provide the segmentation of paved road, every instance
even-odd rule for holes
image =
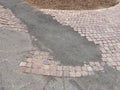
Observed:
[[[7,8],[11,9],[15,15],[17,17],[21,20],[27,25],[29,32],[30,36],[34,36],[39,40],[37,41],[32,40],[32,45],[29,35],[24,33],[10,32],[12,31],[1,29],[0,34],[1,40],[3,44],[4,45],[0,44],[1,49],[5,50],[3,46],[6,45],[5,47],[11,47],[6,50],[11,52],[12,47],[15,51],[16,52],[7,54],[5,53],[1,53],[0,56],[1,61],[0,66],[0,90],[74,90],[119,90],[120,86],[120,76],[119,78],[120,73],[107,66],[105,67],[105,71],[103,72],[96,72],[96,74],[92,76],[88,76],[79,78],[59,78],[47,76],[28,74],[24,74],[17,71],[16,70],[16,69],[18,65],[22,60],[23,56],[27,50],[29,50],[32,46],[33,45],[41,50],[50,52],[54,57],[56,60],[60,60],[63,65],[82,65],[83,61],[89,62],[89,60],[101,61],[101,57],[100,52],[98,48],[93,42],[89,42],[86,38],[81,37],[78,33],[74,32],[71,27],[61,25],[55,20],[53,20],[51,16],[45,15],[40,12],[29,5],[20,0],[0,0],[0,4]],[[25,40],[27,41],[22,44],[24,45],[18,44],[21,43],[21,40]],[[12,40],[11,39],[14,41],[9,43],[11,43],[11,45],[10,46],[8,41]],[[6,38],[7,40],[7,41],[6,41],[1,38]],[[17,45],[16,48],[13,45]],[[5,35],[2,34],[4,33]]]
[[[34,36],[39,40],[36,42],[32,42],[38,47],[42,50],[49,51],[54,56],[56,60],[61,60],[62,63],[66,65],[77,65],[82,64],[83,61],[87,61],[91,60],[96,61],[100,61],[100,57],[101,57],[99,49],[92,42],[88,42],[88,40],[84,38],[83,38],[77,33],[72,30],[72,28],[65,26],[61,25],[55,20],[53,20],[51,16],[49,16],[45,15],[38,11],[32,8],[31,6],[19,3],[20,2],[15,1],[13,6],[12,4],[10,4],[14,2],[10,1],[4,5],[10,6],[8,7],[14,12],[16,16],[22,20],[28,27],[28,28],[30,35]]]

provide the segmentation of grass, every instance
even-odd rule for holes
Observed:
[[[49,9],[47,8],[56,9],[61,9],[65,10],[63,9],[71,10],[75,9],[76,10],[83,10],[84,8],[84,10],[88,9],[92,9],[107,8],[113,6],[119,3],[119,1],[117,0],[25,0],[28,1],[30,3],[35,5],[41,8]]]

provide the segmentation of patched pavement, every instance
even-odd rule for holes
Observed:
[[[26,3],[21,0],[1,0],[0,3],[1,4],[0,9],[1,14],[0,17],[0,89],[3,90],[74,90],[72,89],[79,90],[119,90],[120,86],[120,62],[119,55],[120,50],[119,24],[120,24],[119,19],[119,14],[120,5],[107,9],[96,10],[90,11],[74,11],[54,10],[42,9],[40,10]]]

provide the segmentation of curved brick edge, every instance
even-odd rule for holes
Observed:
[[[89,62],[89,66],[88,64],[84,64],[84,66],[65,66],[61,65],[59,61],[52,60],[54,59],[49,53],[49,52],[38,51],[36,50],[31,50],[28,55],[27,57],[26,55],[26,61],[21,62],[19,66],[20,66],[20,70],[23,72],[28,73],[39,74],[43,75],[47,75],[59,77],[79,77],[84,76],[93,75],[95,71],[103,71],[103,67],[105,64],[106,63],[93,62]]]
[[[82,36],[86,37],[89,40],[87,41],[92,41],[96,44],[99,45],[99,49],[101,50],[102,54],[102,63],[106,63],[109,66],[116,70],[120,71],[120,34],[120,25],[119,27],[120,21],[120,13],[118,12],[120,9],[120,4],[108,9],[101,10],[97,10],[89,11],[91,10],[81,11],[77,11],[71,10],[73,11],[61,10],[55,10],[41,9],[40,12],[41,10],[44,14],[48,14],[54,17],[52,18],[56,20],[63,25],[68,25],[70,26]],[[115,21],[112,21],[113,20]]]
[[[22,62],[20,63],[19,67],[22,72],[29,73],[44,75],[60,77],[78,77],[91,75],[95,74],[95,71],[104,71],[104,67],[106,64],[110,66],[116,70],[120,71],[120,38],[119,34],[120,32],[119,28],[120,28],[116,23],[112,24],[108,21],[111,20],[105,15],[106,10],[97,11],[99,10],[91,11],[71,11],[59,10],[55,10],[41,9],[42,12],[46,14],[48,14],[54,16],[53,18],[59,22],[64,25],[68,25],[75,29],[73,30],[76,31],[82,36],[85,36],[89,41],[93,41],[95,44],[99,44],[100,47],[99,47],[102,53],[102,62],[89,62],[89,64],[85,64],[82,66],[63,66],[59,63],[61,62],[56,62],[53,57],[48,53],[50,52],[38,51],[35,49],[31,50],[29,54],[26,59]],[[118,11],[119,7],[118,6],[111,8],[110,11],[112,11],[112,9],[115,13],[116,7]],[[107,11],[109,11],[108,9]]]
[[[10,9],[6,9],[2,6],[0,4],[0,28],[4,28],[9,30],[23,32],[27,32],[26,26],[23,24],[22,23],[19,19],[16,18]]]

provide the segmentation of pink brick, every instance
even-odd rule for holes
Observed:
[[[87,67],[88,72],[89,71],[93,71],[92,67]]]
[[[43,64],[39,63],[35,63],[31,66],[34,68],[42,68],[43,66]]]
[[[79,72],[83,69],[79,66],[76,66],[75,69],[76,73],[78,71]]]
[[[61,77],[63,77],[63,71],[56,71],[56,76]]]
[[[32,67],[32,63],[27,63],[26,67],[30,67],[28,68]]]
[[[21,72],[25,72],[26,68],[27,67],[19,67],[19,71]]]
[[[67,66],[63,66],[63,70],[65,71],[69,71],[69,67]]]
[[[70,77],[75,77],[76,75],[74,71],[70,72]]]
[[[57,76],[57,71],[55,69],[54,71],[50,71],[50,75],[53,76]]]
[[[43,75],[48,75],[49,76],[50,75],[50,71],[49,70],[45,70],[41,72],[43,72]]]
[[[46,70],[49,70],[50,69],[50,65],[43,65],[43,67],[42,68]]]
[[[120,61],[116,63],[118,64],[116,65],[120,65]]]
[[[31,68],[26,68],[25,71],[27,73],[31,73]]]
[[[82,71],[81,75],[83,76],[87,76],[88,74],[88,72],[84,71]]]
[[[39,74],[39,69],[31,69],[31,72],[34,74]]]
[[[57,66],[51,65],[50,64],[50,68],[49,66],[50,70],[56,71],[57,70]]]
[[[119,72],[120,70],[120,66],[119,66],[117,67],[116,67]]]
[[[63,67],[61,66],[57,66],[57,70],[58,70],[62,71],[63,69]]]
[[[76,72],[75,75],[75,77],[81,77],[82,73],[81,75],[81,72]]]
[[[30,63],[32,62],[32,58],[27,58],[27,60],[26,61]]]
[[[63,73],[64,77],[69,77],[70,76],[70,72],[68,71],[64,71]]]
[[[83,66],[82,69],[82,71],[87,71],[87,67]]]
[[[112,65],[115,66],[117,65],[117,62],[111,62]]]
[[[71,72],[75,71],[75,67],[71,66],[69,66],[69,68]]]

